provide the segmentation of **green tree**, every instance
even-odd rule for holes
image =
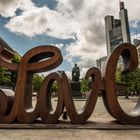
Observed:
[[[10,80],[10,75],[9,71],[5,68],[4,67],[0,67],[0,85],[3,86],[9,86]]]
[[[116,73],[116,82],[122,82],[122,76],[121,71],[121,67],[118,67]]]
[[[81,92],[84,93],[89,91],[90,90],[88,84],[89,86],[89,80],[83,78],[81,81]]]
[[[11,60],[12,63],[20,63],[21,59],[21,57],[16,54],[15,53]]]
[[[39,92],[41,85],[42,81],[43,83],[44,77],[43,75],[35,74],[33,76],[33,90],[37,92]]]
[[[121,73],[121,68],[118,68],[116,72],[116,82],[123,83],[127,84],[127,87],[125,91],[124,91],[126,95],[127,98],[128,96],[128,95],[132,93],[138,95],[140,94],[140,71],[139,67],[136,71],[127,73],[123,75]]]
[[[58,83],[55,81],[54,81],[51,88],[51,92],[56,92],[58,89]]]
[[[17,72],[11,72],[11,78],[10,87],[14,90],[15,90],[17,79]],[[13,58],[11,60],[12,63],[20,63],[21,59],[21,57],[15,54],[14,54]]]
[[[131,93],[130,92],[136,93],[138,96],[140,93],[140,69],[138,69],[135,71],[127,74],[122,77],[122,81],[128,84],[127,91],[127,92]]]

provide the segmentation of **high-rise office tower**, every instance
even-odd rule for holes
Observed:
[[[115,48],[120,44],[124,43],[128,42],[126,43],[131,43],[130,34],[129,26],[128,17],[127,9],[125,9],[124,4],[124,2],[120,2],[120,8],[119,15],[119,19],[114,19],[114,17],[113,16],[109,16],[109,15],[105,17],[105,23],[106,35],[107,51],[107,55],[110,55]]]

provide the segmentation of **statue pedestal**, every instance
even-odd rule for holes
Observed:
[[[69,84],[71,85],[72,95],[74,97],[82,97],[81,90],[81,83],[78,81],[73,81]]]

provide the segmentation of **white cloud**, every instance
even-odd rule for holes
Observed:
[[[73,59],[71,59],[75,56],[77,56],[81,59],[78,63],[80,67],[87,68],[94,66],[95,66],[95,61],[96,59],[106,55],[105,31],[104,22],[104,17],[107,15],[112,15],[116,17],[114,18],[119,18],[119,1],[105,0],[98,1],[90,0],[87,1],[83,0],[79,1],[72,0],[57,0],[58,2],[57,10],[61,13],[66,17],[73,19],[75,22],[79,23],[79,32],[76,33],[78,40],[76,44],[74,43],[70,44],[70,45],[67,49],[68,54],[66,58],[73,66]],[[140,8],[135,9],[137,8],[134,6],[134,1],[128,0],[127,0],[125,6],[128,10],[130,20],[140,18],[139,12]],[[139,3],[139,0],[135,0],[136,3]],[[79,2],[79,6],[77,3]]]
[[[128,10],[129,16],[129,20],[140,20],[140,13],[139,15],[140,11],[140,1],[138,0],[132,0],[134,1],[130,0],[122,0],[125,2],[125,6]]]
[[[133,28],[140,29],[140,19],[138,20],[133,20],[130,22],[130,26]]]
[[[45,6],[40,8],[36,7],[32,8],[34,9],[28,10],[23,12],[22,15],[17,16],[11,19],[9,22],[5,27],[9,29],[10,31],[23,34],[30,37],[34,36],[38,34],[47,34],[47,35],[59,38],[67,38],[72,37],[74,33],[76,30],[76,26],[73,26],[73,21],[69,22],[69,19],[66,18],[57,12],[58,11],[50,10]]]
[[[106,52],[104,44],[99,46],[95,44],[90,42],[86,42],[88,41],[83,37],[83,39],[81,39],[76,43],[74,43],[70,44],[70,46],[66,48],[67,54],[68,55],[64,58],[67,60],[73,65],[74,65],[73,60],[73,59],[75,56],[80,58],[80,62],[79,60],[78,64],[81,68],[82,67],[88,68],[96,65],[95,62],[96,59],[100,57],[102,56],[100,55],[106,55]]]
[[[103,17],[110,13],[117,13],[117,9],[116,12],[113,7],[117,4],[111,1],[110,1],[109,5],[106,0],[104,1],[97,1],[91,0],[87,1],[83,0],[79,1],[69,0],[57,0],[58,2],[57,11],[66,17],[69,18],[77,23],[79,28],[78,32],[76,32],[76,39],[77,39],[76,43],[72,43],[66,50],[67,52],[67,56],[65,57],[72,65],[74,64],[73,59],[75,56],[80,58],[80,60],[78,63],[79,66],[84,68],[88,68],[96,65],[95,62],[96,59],[104,55],[106,55],[105,34],[104,21]]]
[[[69,71],[65,71],[66,74],[69,79],[73,78],[72,77],[71,72]]]
[[[1,0],[0,3],[0,15],[4,16],[5,17],[11,17],[15,15],[15,12],[18,7],[19,3],[19,0],[8,0],[10,1],[6,0]]]
[[[133,29],[131,33],[131,41],[133,42],[134,39],[140,39],[140,20],[132,20],[130,23],[131,28]]]
[[[80,71],[81,71],[80,74],[80,79],[84,78],[89,68],[82,67]]]
[[[135,33],[133,34],[131,34],[131,41],[133,42],[134,39],[139,39],[140,41],[140,33],[136,33],[138,34]]]
[[[15,13],[17,9],[23,10],[26,11],[31,9],[34,8],[34,3],[30,0],[0,0],[0,15],[4,17],[12,17],[17,15]]]

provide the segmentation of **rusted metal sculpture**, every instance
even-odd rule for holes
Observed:
[[[115,75],[117,66],[117,62],[119,58],[119,56],[122,56],[123,60],[124,70],[121,72],[123,73],[135,71],[138,65],[138,60],[137,51],[135,47],[135,46],[128,44],[123,44],[116,48],[108,59],[103,73],[103,81],[105,88],[103,96],[104,103],[106,107],[106,108],[111,115],[120,122],[124,124],[140,124],[140,114],[139,109],[140,101],[138,100],[137,104],[133,111],[132,110],[131,114],[126,114],[122,109],[118,102],[116,93],[115,88],[116,84],[115,83]]]
[[[99,91],[103,92],[103,97],[104,103],[109,113],[122,124],[140,124],[140,120],[139,107],[140,103],[138,102],[132,114],[126,114],[122,109],[119,104],[117,100],[116,90],[117,86],[115,82],[115,77],[117,62],[120,55],[122,55],[124,64],[124,69],[123,73],[132,71],[136,69],[138,64],[137,52],[134,45],[128,44],[123,44],[116,48],[108,59],[105,66],[103,74],[101,74],[100,70],[94,67],[88,70],[85,79],[91,77],[92,81],[90,84],[91,92],[88,98],[81,114],[77,113],[74,102],[72,96],[70,85],[67,77],[65,73],[52,73],[46,76],[41,86],[40,91],[38,95],[36,105],[34,109],[32,107],[32,78],[34,73],[42,72],[50,70],[56,68],[61,63],[63,58],[59,49],[53,46],[40,46],[32,49],[25,54],[22,58],[20,64],[16,64],[10,63],[4,60],[0,56],[0,65],[7,68],[12,71],[18,71],[18,77],[16,86],[16,90],[15,94],[11,93],[9,94],[4,91],[0,90],[0,101],[1,105],[0,116],[0,123],[11,123],[16,120],[20,123],[24,123],[26,124],[34,122],[37,118],[41,118],[42,122],[45,123],[52,124],[57,122],[63,111],[64,107],[66,108],[68,116],[73,124],[81,124],[85,123],[92,113],[95,107],[98,96]],[[52,110],[51,103],[51,86],[55,80],[57,81],[59,89],[58,90],[58,101],[56,109],[53,114],[51,111]]]

